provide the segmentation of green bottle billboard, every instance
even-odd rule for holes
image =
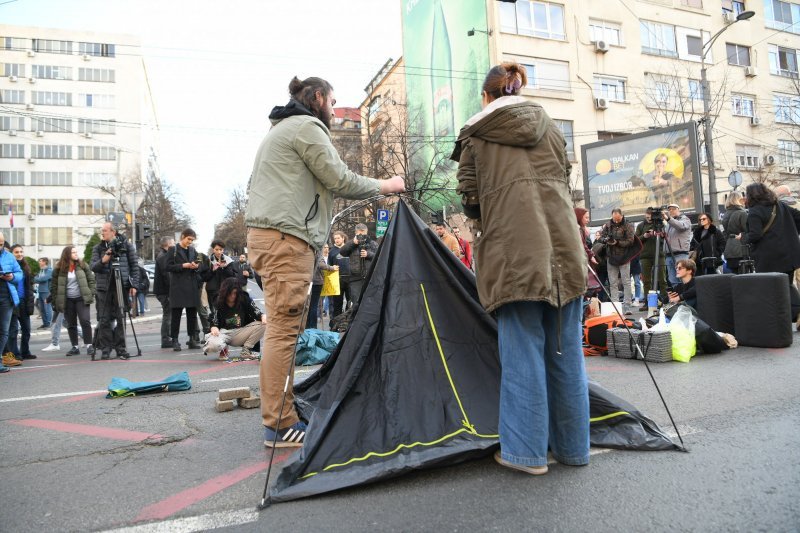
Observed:
[[[456,184],[455,177],[456,165],[448,160],[457,134],[468,118],[480,111],[480,91],[484,76],[489,68],[489,49],[485,0],[401,0],[403,23],[403,54],[406,72],[406,99],[410,133],[421,146],[414,150],[413,165],[427,189],[453,188]],[[438,190],[418,195],[430,207],[439,211],[443,206],[461,205],[456,193]],[[467,32],[473,29],[480,30],[469,36]]]

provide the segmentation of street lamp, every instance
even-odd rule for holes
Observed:
[[[711,37],[701,48],[701,82],[703,102],[703,114],[705,145],[708,169],[709,189],[709,198],[711,209],[711,216],[713,222],[718,218],[718,209],[716,179],[714,164],[712,132],[710,117],[710,90],[707,78],[707,71],[705,63],[705,59],[713,44],[717,38],[733,24],[740,21],[749,19],[755,15],[755,11],[744,11],[738,15],[734,21],[725,26]]]

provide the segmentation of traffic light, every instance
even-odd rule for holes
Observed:
[[[140,239],[143,239],[152,237],[152,229],[150,225],[148,224],[142,224],[141,227]]]

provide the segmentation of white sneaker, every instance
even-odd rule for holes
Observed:
[[[60,347],[61,346],[52,344],[51,344],[41,350],[45,352],[54,351],[60,351]]]

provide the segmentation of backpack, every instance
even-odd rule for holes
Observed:
[[[623,323],[632,328],[636,327],[633,321],[627,320],[623,321],[616,315],[603,315],[605,316],[594,317],[586,319],[584,323],[584,355],[606,355],[607,351],[607,339],[606,334],[607,330],[616,327],[623,327]]]

